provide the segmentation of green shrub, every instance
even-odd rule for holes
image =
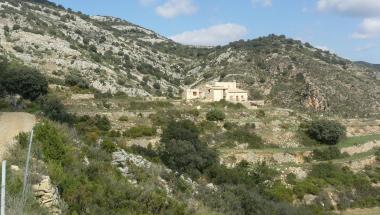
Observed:
[[[59,130],[49,122],[45,121],[45,122],[38,124],[35,128],[35,139],[41,146],[45,161],[52,161],[60,163],[63,162],[66,157],[66,153],[68,152],[65,143],[65,138],[64,138]]]
[[[111,128],[111,123],[109,119],[105,116],[96,115],[95,118],[95,123],[96,127],[103,131],[109,131]]]
[[[244,129],[245,128],[238,128],[233,130],[225,132],[225,134],[226,140],[234,142],[235,141],[239,143],[248,143],[249,148],[262,148],[264,143],[261,137],[254,133]]]
[[[129,120],[128,117],[129,116],[121,116],[120,118],[119,116],[119,121],[123,122],[127,122]]]
[[[206,144],[202,143],[199,139],[199,131],[195,125],[189,120],[177,121],[173,121],[164,129],[161,140],[160,150],[160,157],[164,164],[170,168],[181,173],[185,173],[197,179],[208,167],[218,163],[217,155],[215,151],[208,148]]]
[[[258,112],[257,110],[256,117],[259,118],[263,118],[267,115],[266,114],[264,110],[259,110]]]
[[[225,122],[223,126],[226,130],[231,130],[235,128],[236,126],[237,128],[237,124],[235,123],[229,122]]]
[[[346,127],[337,122],[333,121],[325,120],[318,120],[312,122],[306,132],[309,136],[309,137],[318,141],[325,144],[334,145],[338,143],[340,139],[342,139],[346,134]]]
[[[28,146],[29,140],[29,134],[27,133],[20,133],[17,137],[17,139],[16,137],[18,143],[21,147],[22,148],[26,148]]]
[[[102,144],[102,149],[109,153],[115,152],[117,149],[116,145],[110,140],[107,139],[103,141]]]
[[[173,104],[167,101],[131,101],[129,104],[129,109],[136,110],[144,110],[160,108],[168,108],[173,106]]]
[[[281,201],[292,202],[293,200],[293,194],[291,189],[286,187],[285,185],[280,182],[276,182],[268,188],[265,189],[265,193],[272,199],[276,201]]]
[[[293,188],[294,192],[297,196],[297,197],[302,199],[303,198],[305,194],[309,194],[318,195],[318,194],[321,190],[324,183],[322,180],[314,178],[308,178],[304,180],[295,184]]]
[[[216,109],[209,111],[206,115],[207,120],[210,121],[223,121],[225,119],[225,115],[223,111]]]
[[[21,26],[17,24],[16,24],[13,26],[13,30],[16,31],[21,29]]]
[[[24,49],[20,46],[16,46],[18,45],[14,46],[13,48],[16,52],[23,53],[24,53]]]
[[[240,103],[235,103],[229,102],[225,100],[221,100],[221,101],[211,103],[211,107],[212,106],[216,109],[221,109],[226,108],[230,109],[237,110],[245,109],[245,106]]]
[[[131,128],[126,131],[125,130],[124,136],[132,138],[135,138],[147,136],[152,136],[156,135],[156,128],[152,127],[142,126],[136,126]]]
[[[51,96],[46,96],[42,97],[38,100],[41,108],[45,116],[54,121],[57,121],[63,123],[67,123],[71,124],[74,122],[75,116],[67,112],[64,106],[59,98],[49,95]]]
[[[6,92],[10,94],[20,94],[23,98],[33,100],[37,99],[38,97],[46,94],[48,90],[48,83],[46,78],[39,72],[37,70],[22,66],[16,65],[11,66],[6,66],[6,70],[0,71],[0,85],[2,85]]]
[[[130,149],[132,152],[140,155],[146,158],[151,161],[158,162],[160,160],[158,152],[152,149],[152,145],[150,143],[147,148],[136,145],[131,146]]]
[[[70,74],[65,77],[65,84],[69,86],[78,86],[80,88],[84,89],[88,89],[89,87],[89,83],[79,75],[76,73],[71,72]]]
[[[313,150],[313,159],[323,161],[337,159],[343,158],[348,156],[348,154],[346,153],[341,153],[340,149],[335,146],[330,146],[330,147],[323,149],[317,149]]]

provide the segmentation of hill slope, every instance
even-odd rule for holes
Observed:
[[[115,93],[120,91],[132,96],[163,95],[179,94],[182,88],[214,80],[236,80],[245,88],[250,90],[253,99],[266,99],[268,103],[278,106],[336,113],[352,116],[360,116],[380,113],[380,84],[377,78],[379,70],[370,65],[354,63],[306,44],[280,36],[273,35],[249,41],[238,41],[223,47],[207,48],[198,48],[180,45],[154,32],[117,18],[97,16],[92,17],[60,7],[43,0],[18,1],[0,0],[0,48],[8,57],[36,67],[49,76],[51,83],[66,84],[68,77],[75,77],[86,81],[91,86],[99,91]]]

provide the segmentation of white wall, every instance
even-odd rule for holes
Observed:
[[[223,90],[212,90],[213,101],[218,101],[222,100],[224,95],[223,94]]]
[[[241,93],[227,93],[227,95],[226,100],[232,102],[244,102],[248,101],[248,93],[243,93],[243,92]]]

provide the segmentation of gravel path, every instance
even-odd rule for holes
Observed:
[[[36,120],[35,116],[27,113],[15,112],[10,113],[6,112],[1,112],[0,115],[0,161],[1,161],[7,150],[11,145],[15,142],[14,139],[20,132],[28,132],[32,129],[36,122]]]

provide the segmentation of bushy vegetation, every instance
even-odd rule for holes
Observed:
[[[2,94],[6,93],[11,95],[15,95],[17,94],[21,96],[26,99],[35,100],[39,97],[46,94],[48,89],[48,83],[45,77],[41,73],[34,69],[20,65],[16,64],[9,64],[6,59],[0,59],[1,68],[0,75],[0,83],[2,91]]]
[[[346,127],[337,122],[328,120],[317,120],[312,122],[311,122],[308,129],[307,130],[307,134],[312,138],[322,143],[330,145],[334,145],[338,143],[346,134]]]
[[[66,76],[65,80],[65,84],[69,86],[76,86],[83,89],[88,89],[89,87],[89,83],[77,73],[75,72],[71,72],[70,74]]]
[[[226,141],[234,142],[235,141],[241,144],[246,143],[247,143],[249,148],[263,148],[264,146],[264,142],[261,137],[254,133],[244,128],[239,127],[237,128],[236,128],[226,132],[225,137]]]
[[[216,109],[209,111],[206,115],[207,120],[210,121],[223,121],[225,118],[226,117],[223,111]]]
[[[133,110],[147,110],[155,108],[166,108],[174,106],[171,103],[167,101],[131,101],[129,104],[129,108]]]
[[[335,146],[330,146],[330,147],[322,149],[317,149],[313,150],[313,159],[323,161],[338,159],[343,158],[349,156],[347,153],[341,153],[340,149]]]
[[[124,132],[124,136],[132,138],[135,138],[147,136],[152,136],[156,135],[156,128],[152,127],[144,126],[137,126],[129,129]]]
[[[238,110],[245,109],[245,106],[240,103],[235,103],[229,102],[225,100],[221,100],[221,101],[211,103],[211,107],[212,106],[216,109],[221,109],[226,108],[234,110]]]
[[[166,196],[164,192],[158,188],[151,190],[144,189],[140,186],[137,187],[133,185],[112,166],[110,162],[111,152],[114,151],[114,146],[108,140],[104,141],[100,148],[97,144],[87,144],[87,141],[81,142],[82,138],[86,138],[85,130],[78,130],[79,133],[73,132],[70,128],[47,121],[43,121],[35,127],[35,143],[33,148],[35,157],[43,161],[47,167],[48,174],[51,178],[53,183],[58,186],[60,196],[66,203],[68,207],[64,212],[70,214],[80,214],[84,213],[93,214],[188,214],[186,205],[172,198]],[[23,135],[21,142],[18,146],[26,150],[27,135]],[[20,189],[12,189],[13,185],[9,184],[8,192],[13,196],[21,191]],[[39,213],[34,213],[39,206],[35,204],[31,210],[31,214],[48,214],[41,209]],[[21,176],[11,182],[18,182]],[[18,187],[21,187],[22,183],[20,179]],[[89,163],[83,161],[85,156]],[[41,161],[37,163],[41,166]],[[20,159],[16,157],[13,159]]]
[[[207,168],[217,163],[217,156],[216,152],[208,148],[207,145],[199,140],[199,130],[191,121],[187,120],[176,122],[172,122],[168,124],[167,128],[164,129],[161,140],[160,156],[162,161],[171,169],[187,174],[195,178],[199,177]]]
[[[67,123],[71,124],[75,121],[75,116],[67,112],[66,109],[62,103],[60,99],[52,95],[48,95],[48,96],[41,97],[38,102],[44,115],[50,119],[56,121],[63,123]]]

